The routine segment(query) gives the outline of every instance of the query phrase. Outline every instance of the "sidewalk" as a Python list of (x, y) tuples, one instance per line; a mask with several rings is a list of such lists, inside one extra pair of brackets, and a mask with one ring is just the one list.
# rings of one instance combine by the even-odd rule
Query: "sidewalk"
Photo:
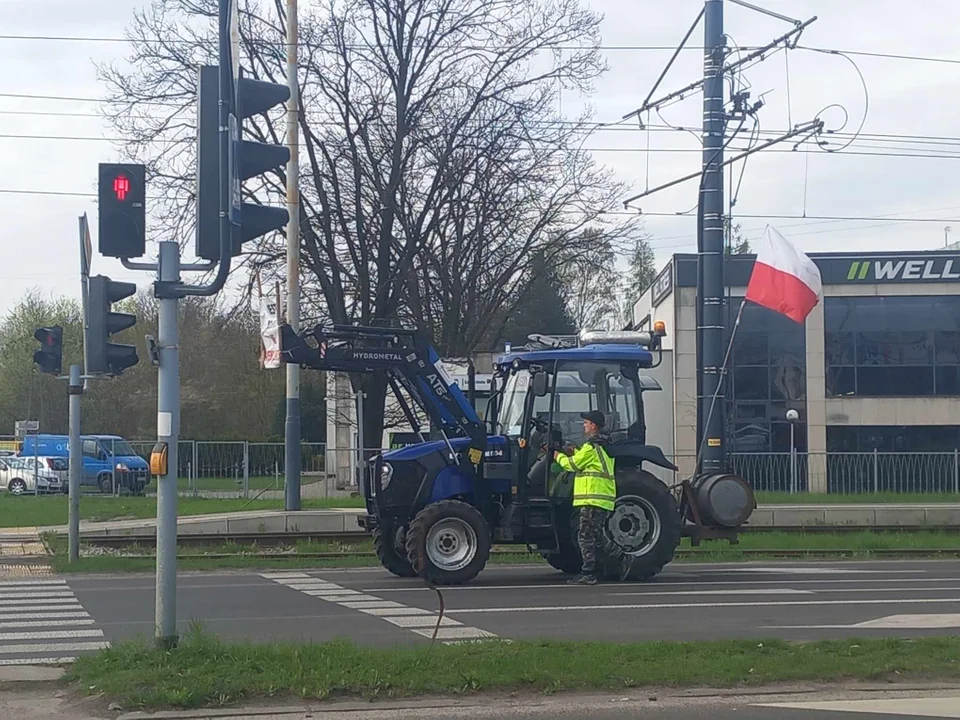
[[(490, 720), (571, 720), (648, 717), (652, 719), (690, 717), (739, 718), (745, 710), (754, 712), (748, 717), (775, 717), (778, 712), (770, 707), (779, 703), (806, 705), (819, 701), (832, 700), (834, 705), (858, 705), (866, 701), (872, 705), (922, 705), (944, 709), (948, 714), (922, 713), (930, 717), (957, 717), (951, 712), (960, 698), (957, 687), (948, 683), (839, 684), (833, 685), (784, 685), (754, 688), (668, 690), (661, 688), (647, 688), (600, 694), (562, 693), (551, 695), (528, 693), (506, 695), (490, 694), (452, 698), (440, 698), (366, 702), (281, 702), (274, 705), (262, 704), (224, 709), (163, 711), (154, 713), (126, 712), (120, 707), (95, 698), (76, 699), (72, 690), (55, 691), (49, 685), (7, 689), (0, 686), (0, 717), (24, 720), (237, 720), (404, 720), (410, 717), (435, 720), (468, 718)], [(892, 710), (878, 712), (884, 718)]]

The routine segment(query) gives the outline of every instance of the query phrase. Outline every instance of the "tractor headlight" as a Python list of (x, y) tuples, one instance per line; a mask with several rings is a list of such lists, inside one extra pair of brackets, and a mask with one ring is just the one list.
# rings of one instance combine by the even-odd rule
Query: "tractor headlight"
[(389, 485), (392, 479), (393, 473), (393, 469), (392, 465), (388, 463), (384, 463), (381, 468), (381, 489), (386, 489)]

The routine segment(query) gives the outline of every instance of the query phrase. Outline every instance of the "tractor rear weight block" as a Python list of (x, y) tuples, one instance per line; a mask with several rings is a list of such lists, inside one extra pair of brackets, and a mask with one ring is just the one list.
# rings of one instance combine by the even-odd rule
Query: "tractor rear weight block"
[[(691, 484), (690, 488), (693, 499), (700, 516), (700, 522), (706, 525), (728, 528), (739, 528), (748, 520), (756, 506), (755, 494), (751, 486), (742, 478), (734, 474), (721, 473), (698, 476)], [(687, 520), (696, 521), (692, 514), (692, 507), (688, 507)]]

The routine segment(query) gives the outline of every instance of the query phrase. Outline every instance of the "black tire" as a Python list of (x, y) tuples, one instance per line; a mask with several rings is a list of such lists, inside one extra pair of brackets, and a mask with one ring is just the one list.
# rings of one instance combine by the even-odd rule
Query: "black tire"
[(377, 527), (373, 531), (373, 539), (375, 552), (383, 567), (396, 576), (403, 578), (415, 577), (417, 573), (404, 554), (399, 551), (395, 542), (396, 533), (388, 528)]
[[(681, 539), (681, 520), (677, 502), (666, 485), (652, 474), (642, 470), (630, 469), (617, 474), (617, 499), (615, 512), (608, 516), (604, 529), (604, 540), (598, 549), (598, 572), (604, 580), (622, 580), (643, 581), (658, 575), (673, 558)], [(624, 559), (629, 567), (629, 571), (624, 577)]]
[[(410, 524), (406, 534), (407, 559), (418, 575), (425, 574), (427, 579), (435, 585), (460, 585), (473, 580), (484, 568), (489, 558), (492, 542), (489, 525), (480, 513), (469, 504), (454, 500), (446, 500), (431, 504), (421, 510)], [(451, 556), (450, 561), (444, 565), (439, 565), (434, 561), (446, 552), (452, 553), (461, 546), (465, 547), (464, 556), (458, 560)], [(432, 559), (428, 543), (432, 545), (434, 555)], [(435, 528), (437, 534), (431, 537), (431, 532)], [(426, 566), (422, 569), (421, 562)]]
[(105, 473), (98, 476), (98, 486), (102, 494), (112, 494), (113, 490), (113, 480), (111, 475)]
[[(574, 511), (572, 514), (557, 514), (557, 522), (558, 530), (557, 534), (558, 544), (557, 550), (544, 555), (544, 559), (555, 569), (565, 574), (572, 575), (580, 574), (582, 567), (582, 559), (579, 549), (577, 537), (578, 533), (579, 513)], [(565, 533), (561, 530), (565, 526), (569, 526), (571, 532)]]
[(544, 556), (547, 562), (555, 569), (565, 574), (572, 575), (576, 575), (581, 571), (582, 565), (582, 561), (578, 550), (571, 551), (551, 553)]
[(11, 495), (21, 495), (25, 493), (27, 489), (25, 481), (16, 477), (15, 479), (11, 480), (8, 486), (8, 490)]

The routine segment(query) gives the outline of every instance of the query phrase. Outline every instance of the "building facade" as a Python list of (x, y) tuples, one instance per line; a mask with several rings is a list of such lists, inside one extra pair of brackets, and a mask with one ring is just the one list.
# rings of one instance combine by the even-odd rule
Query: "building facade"
[[(733, 469), (764, 490), (809, 490), (814, 492), (929, 491), (958, 492), (960, 481), (960, 253), (950, 250), (909, 253), (810, 254), (820, 269), (825, 296), (802, 326), (776, 313), (743, 300), (755, 258), (751, 254), (725, 258), (727, 346), (725, 397), (727, 423), (725, 445)], [(674, 410), (672, 428), (659, 428), (662, 442), (685, 475), (696, 466), (698, 377), (697, 354), (697, 255), (675, 255), (634, 307), (634, 327), (642, 328), (659, 319), (666, 323), (665, 362), (670, 365), (658, 374)], [(794, 409), (799, 419), (790, 422), (787, 412)]]

